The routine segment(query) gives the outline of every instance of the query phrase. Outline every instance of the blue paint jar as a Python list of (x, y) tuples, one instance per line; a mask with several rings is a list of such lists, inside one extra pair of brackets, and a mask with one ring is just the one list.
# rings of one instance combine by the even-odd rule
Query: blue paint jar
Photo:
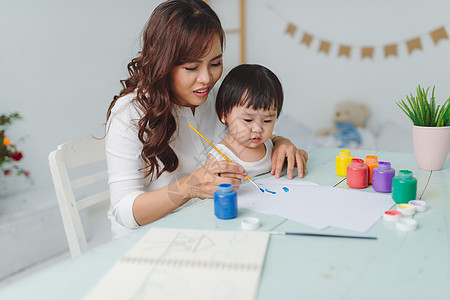
[(237, 193), (233, 189), (231, 184), (220, 184), (217, 191), (214, 194), (214, 212), (217, 218), (222, 219), (231, 219), (236, 217), (238, 212), (237, 201)]

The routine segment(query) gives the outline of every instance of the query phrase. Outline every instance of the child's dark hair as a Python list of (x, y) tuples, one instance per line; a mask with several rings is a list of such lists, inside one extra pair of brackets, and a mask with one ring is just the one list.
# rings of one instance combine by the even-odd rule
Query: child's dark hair
[(261, 109), (268, 110), (274, 107), (277, 112), (277, 118), (280, 114), (283, 103), (283, 91), (282, 86), (277, 76), (267, 68), (263, 66), (255, 64), (242, 64), (232, 69), (224, 79), (219, 89), (216, 101), (216, 112), (219, 118), (227, 117), (233, 107), (240, 106), (245, 106), (256, 110)]

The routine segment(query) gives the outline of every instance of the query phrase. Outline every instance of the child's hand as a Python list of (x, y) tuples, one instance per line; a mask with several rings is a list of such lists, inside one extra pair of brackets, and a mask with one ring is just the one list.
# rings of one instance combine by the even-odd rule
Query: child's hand
[(271, 174), (278, 178), (281, 176), (281, 173), (285, 160), (287, 160), (287, 175), (288, 179), (292, 179), (293, 175), (294, 167), (297, 166), (298, 172), (298, 177), (302, 178), (306, 172), (306, 168), (308, 156), (307, 152), (301, 149), (297, 149), (293, 143), (288, 139), (278, 136), (273, 140), (274, 144), (274, 149), (272, 155), (272, 167)]

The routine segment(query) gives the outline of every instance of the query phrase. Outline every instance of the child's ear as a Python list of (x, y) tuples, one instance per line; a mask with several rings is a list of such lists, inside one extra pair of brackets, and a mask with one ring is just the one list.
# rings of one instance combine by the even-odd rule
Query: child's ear
[(226, 120), (224, 116), (223, 115), (220, 119), (222, 123), (226, 125)]

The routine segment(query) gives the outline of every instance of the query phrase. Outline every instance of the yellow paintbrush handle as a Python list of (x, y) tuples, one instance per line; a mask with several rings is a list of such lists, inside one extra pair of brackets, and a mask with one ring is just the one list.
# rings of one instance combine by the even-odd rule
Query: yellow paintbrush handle
[(228, 157), (217, 148), (205, 137), (197, 130), (190, 124), (188, 124), (193, 130), (209, 144), (223, 157), (229, 162), (232, 162)]
[[(196, 129), (190, 124), (187, 124), (201, 137), (210, 145), (223, 157), (229, 162), (232, 162), (231, 159), (230, 159), (216, 147), (205, 137)], [(247, 175), (246, 174), (246, 178), (254, 185), (262, 191), (264, 191)]]

